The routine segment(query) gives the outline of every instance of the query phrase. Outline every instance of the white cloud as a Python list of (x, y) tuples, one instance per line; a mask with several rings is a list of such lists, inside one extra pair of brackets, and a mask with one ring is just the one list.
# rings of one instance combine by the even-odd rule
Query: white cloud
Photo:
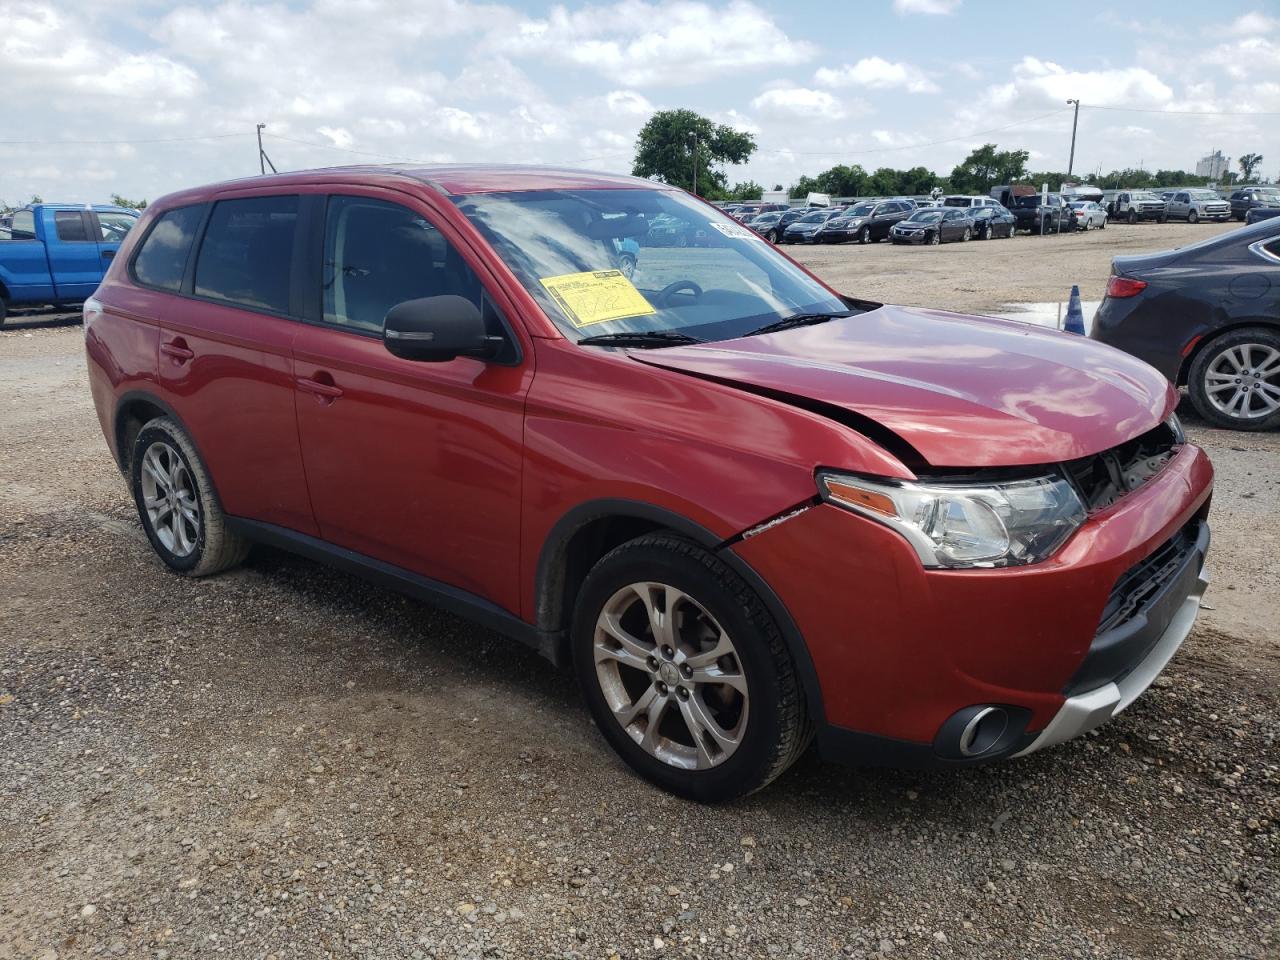
[(857, 86), (872, 89), (884, 89), (901, 88), (913, 93), (936, 93), (940, 88), (918, 68), (910, 64), (889, 62), (876, 55), (858, 60), (855, 64), (834, 68), (822, 67), (815, 73), (815, 82), (823, 86), (836, 87)]
[(844, 117), (844, 111), (839, 101), (827, 91), (794, 87), (767, 90), (752, 101), (752, 107), (761, 114), (772, 119), (838, 119)]
[(637, 0), (624, 0), (609, 6), (585, 6), (573, 11), (557, 5), (545, 19), (525, 19), (498, 33), (490, 42), (509, 55), (549, 58), (599, 72), (610, 79), (633, 86), (688, 85), (750, 69), (804, 62), (817, 51), (811, 43), (791, 40), (769, 14), (746, 0), (735, 0), (723, 6), (689, 0), (664, 0), (655, 4)]
[(1243, 15), (1234, 20), (1228, 29), (1231, 33), (1239, 35), (1252, 35), (1263, 34), (1280, 31), (1280, 19), (1274, 18), (1257, 11), (1254, 11)]
[(963, 0), (893, 0), (893, 9), (900, 15), (914, 14), (943, 15), (953, 13), (960, 5)]
[(1166, 106), (1175, 98), (1172, 88), (1151, 71), (1140, 67), (1133, 67), (1096, 71), (1071, 71), (1054, 62), (1026, 56), (1015, 66), (1013, 83), (999, 88), (998, 98), (1006, 102), (1025, 99), (1048, 105), (1065, 105), (1065, 100), (1078, 98), (1084, 103), (1096, 106), (1122, 105), (1149, 108)]

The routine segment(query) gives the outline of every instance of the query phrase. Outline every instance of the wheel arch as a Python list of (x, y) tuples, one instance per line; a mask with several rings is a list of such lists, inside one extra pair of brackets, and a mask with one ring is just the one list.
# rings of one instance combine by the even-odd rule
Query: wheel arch
[(552, 527), (540, 551), (536, 575), (536, 624), (555, 663), (569, 663), (569, 624), (577, 594), (589, 571), (601, 557), (622, 543), (648, 533), (667, 531), (692, 541), (720, 559), (753, 589), (777, 624), (795, 664), (811, 717), (818, 726), (825, 722), (821, 691), (813, 661), (800, 631), (784, 603), (758, 573), (731, 549), (731, 544), (697, 522), (665, 508), (639, 501), (615, 499), (602, 499), (581, 504), (568, 511)]
[(1222, 337), (1238, 330), (1253, 327), (1264, 327), (1280, 334), (1280, 318), (1270, 317), (1257, 317), (1234, 320), (1203, 335), (1195, 343), (1193, 348), (1182, 360), (1177, 376), (1176, 385), (1181, 387), (1189, 383), (1189, 372), (1196, 359), (1206, 348)]
[(155, 394), (144, 390), (133, 390), (122, 394), (117, 400), (112, 420), (112, 426), (117, 466), (128, 477), (133, 443), (138, 433), (147, 422), (158, 417), (168, 417), (183, 429), (208, 471), (208, 463), (200, 449), (198, 441), (180, 417), (168, 403)]

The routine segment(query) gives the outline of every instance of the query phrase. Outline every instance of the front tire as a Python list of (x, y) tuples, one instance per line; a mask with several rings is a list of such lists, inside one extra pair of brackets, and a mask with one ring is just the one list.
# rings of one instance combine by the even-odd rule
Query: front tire
[(935, 231), (929, 234), (927, 241), (928, 245), (939, 245), (941, 242), (941, 238), (940, 231)]
[(622, 544), (599, 561), (585, 580), (576, 602), (571, 638), (575, 670), (595, 722), (614, 750), (638, 773), (671, 793), (702, 802), (722, 802), (759, 790), (785, 771), (807, 747), (813, 732), (795, 668), (778, 626), (753, 590), (718, 558), (692, 543), (669, 534), (651, 534)]
[(1187, 222), (1190, 224), (1196, 224), (1199, 220), (1199, 216), (1197, 210), (1191, 209), (1187, 215)]
[(1127, 222), (1131, 225), (1135, 225), (1138, 221), (1138, 217), (1135, 211), (1131, 209), (1128, 213)]
[(156, 553), (169, 568), (183, 575), (195, 577), (212, 575), (238, 565), (248, 554), (250, 544), (227, 528), (226, 517), (208, 472), (186, 431), (172, 419), (162, 416), (149, 422), (139, 431), (133, 447), (130, 468), (131, 487), (142, 525)]
[(1266, 430), (1280, 425), (1280, 333), (1266, 328), (1255, 327), (1234, 330), (1212, 341), (1198, 353), (1188, 373), (1189, 394), (1196, 409), (1211, 425), (1236, 430)]

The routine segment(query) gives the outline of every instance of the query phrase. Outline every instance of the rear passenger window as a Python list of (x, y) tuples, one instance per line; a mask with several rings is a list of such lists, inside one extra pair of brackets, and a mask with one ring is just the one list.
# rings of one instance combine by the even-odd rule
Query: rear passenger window
[(20, 210), (14, 214), (11, 226), (11, 239), (16, 240), (36, 240), (35, 229), (34, 212), (30, 210)]
[(195, 269), (194, 293), (199, 296), (278, 313), (289, 313), (292, 259), (299, 200), (296, 196), (269, 196), (220, 201), (215, 206), (200, 246)]
[(78, 211), (55, 211), (54, 216), (56, 233), (58, 240), (72, 242), (85, 242), (90, 239), (85, 228), (82, 214)]
[(480, 280), (443, 235), (418, 213), (396, 204), (362, 197), (334, 196), (329, 200), (326, 218), (323, 273), (323, 315), (326, 322), (365, 332), (382, 333), (385, 315), (393, 306), (409, 300), (444, 295), (458, 295), (472, 301), (485, 313)]
[(205, 211), (205, 206), (198, 205), (172, 209), (159, 217), (139, 248), (132, 265), (135, 279), (145, 285), (176, 291), (180, 289), (193, 239)]

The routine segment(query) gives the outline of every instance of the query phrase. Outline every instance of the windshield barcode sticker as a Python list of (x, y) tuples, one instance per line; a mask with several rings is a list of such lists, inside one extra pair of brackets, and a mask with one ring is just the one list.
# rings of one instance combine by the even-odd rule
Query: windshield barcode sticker
[(624, 318), (655, 314), (656, 310), (621, 271), (614, 269), (540, 278), (540, 282), (574, 326), (578, 328)]
[(744, 226), (734, 223), (724, 223), (716, 221), (712, 221), (708, 225), (723, 235), (730, 238), (753, 239), (761, 239), (753, 231)]

